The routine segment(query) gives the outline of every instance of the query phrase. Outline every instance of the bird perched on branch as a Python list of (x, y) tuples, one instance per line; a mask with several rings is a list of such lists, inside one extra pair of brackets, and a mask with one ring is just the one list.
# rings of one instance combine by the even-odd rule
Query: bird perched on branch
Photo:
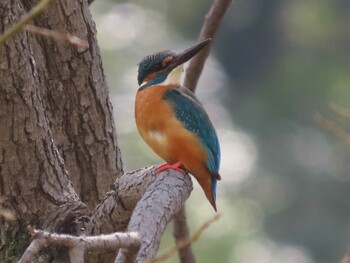
[(170, 168), (182, 172), (187, 171), (195, 177), (203, 189), (208, 200), (216, 211), (216, 192), (217, 180), (221, 179), (219, 174), (220, 158), (220, 147), (216, 132), (213, 125), (203, 107), (191, 91), (181, 86), (181, 76), (184, 64), (204, 48), (211, 40), (207, 39), (179, 53), (167, 50), (147, 56), (140, 62), (138, 72), (138, 83), (140, 87), (137, 92), (135, 107), (135, 116), (138, 129), (142, 137), (155, 153), (167, 162), (156, 169), (158, 173)]

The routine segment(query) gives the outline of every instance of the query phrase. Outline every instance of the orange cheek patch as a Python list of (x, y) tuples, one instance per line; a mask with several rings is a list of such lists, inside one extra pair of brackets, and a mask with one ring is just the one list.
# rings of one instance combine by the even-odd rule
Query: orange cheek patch
[(152, 73), (151, 73), (148, 75), (147, 76), (144, 81), (147, 82), (151, 81), (156, 75), (156, 73), (154, 72)]

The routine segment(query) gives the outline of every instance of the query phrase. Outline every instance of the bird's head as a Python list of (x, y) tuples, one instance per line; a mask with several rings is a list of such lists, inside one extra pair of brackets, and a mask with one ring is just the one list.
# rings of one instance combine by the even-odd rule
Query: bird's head
[(138, 83), (142, 89), (154, 85), (160, 85), (158, 84), (169, 85), (173, 84), (176, 85), (180, 85), (181, 79), (181, 74), (183, 70), (183, 64), (193, 57), (207, 45), (212, 39), (207, 39), (187, 49), (182, 52), (178, 53), (168, 50), (159, 52), (145, 57), (139, 64), (138, 75)]

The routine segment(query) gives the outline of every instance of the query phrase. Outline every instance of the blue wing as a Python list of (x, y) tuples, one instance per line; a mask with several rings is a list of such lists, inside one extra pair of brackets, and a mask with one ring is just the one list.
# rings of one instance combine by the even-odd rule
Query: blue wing
[(164, 95), (164, 99), (170, 102), (174, 110), (176, 118), (181, 121), (186, 129), (197, 134), (208, 154), (208, 160), (206, 164), (209, 170), (212, 174), (212, 189), (215, 197), (216, 180), (221, 178), (218, 173), (220, 165), (220, 148), (218, 138), (215, 129), (203, 107), (200, 103), (190, 91), (184, 88), (174, 88), (176, 89), (167, 90)]

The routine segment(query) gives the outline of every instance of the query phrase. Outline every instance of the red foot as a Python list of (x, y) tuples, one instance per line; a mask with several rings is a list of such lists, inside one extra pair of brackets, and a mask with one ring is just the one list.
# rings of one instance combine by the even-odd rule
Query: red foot
[(184, 170), (178, 167), (182, 166), (182, 163), (181, 162), (177, 162), (174, 164), (163, 164), (157, 167), (156, 172), (159, 173), (160, 173), (168, 169), (173, 169), (180, 172), (181, 173), (186, 173), (185, 170)]

